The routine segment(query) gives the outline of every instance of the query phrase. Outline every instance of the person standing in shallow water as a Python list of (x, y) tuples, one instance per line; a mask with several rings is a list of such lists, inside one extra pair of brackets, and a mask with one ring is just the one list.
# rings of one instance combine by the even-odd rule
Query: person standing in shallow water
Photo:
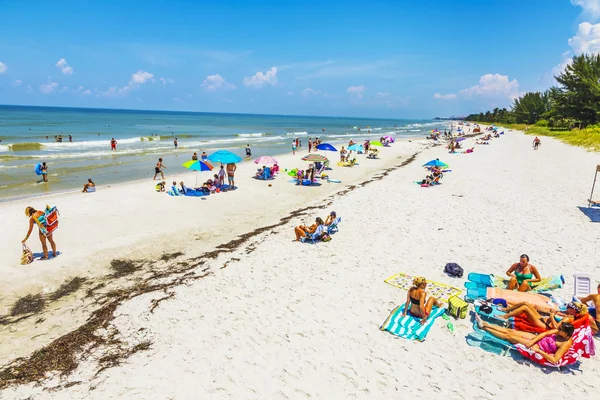
[(41, 170), (41, 174), (44, 182), (48, 182), (48, 167), (45, 161), (44, 163), (43, 161), (42, 166), (40, 170)]
[(250, 158), (252, 154), (251, 153), (251, 149), (249, 144), (247, 144), (245, 151), (246, 152), (246, 156), (249, 158)]
[(174, 146), (176, 150), (178, 147), (178, 141), (176, 137), (174, 140)]

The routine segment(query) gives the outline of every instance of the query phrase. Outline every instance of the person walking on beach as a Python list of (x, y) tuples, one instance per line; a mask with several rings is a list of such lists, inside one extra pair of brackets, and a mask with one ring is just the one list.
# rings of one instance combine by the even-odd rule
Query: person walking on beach
[(167, 167), (162, 163), (163, 161), (162, 157), (161, 159), (160, 157), (155, 167), (155, 171), (154, 180), (156, 180), (156, 176), (160, 173), (163, 180), (165, 179), (164, 176), (162, 169)]
[(176, 137), (174, 140), (174, 146), (176, 150), (178, 147), (178, 142)]
[(536, 136), (533, 142), (533, 144), (534, 150), (538, 150), (539, 147), (541, 143), (540, 139)]
[[(32, 231), (33, 227), (40, 218), (44, 217), (45, 213), (42, 211), (35, 210), (33, 207), (26, 207), (25, 211), (25, 215), (29, 218), (29, 228), (25, 238), (21, 241), (24, 245), (29, 238)], [(46, 237), (40, 228), (39, 233), (39, 238), (42, 245), (43, 252), (44, 256), (40, 259), (44, 260), (48, 260), (48, 250), (46, 240), (50, 242), (53, 252), (53, 256), (56, 257), (57, 255), (56, 245), (53, 239), (53, 234), (49, 233)]]
[(111, 150), (116, 150), (117, 141), (113, 138), (112, 138), (110, 142)]
[(310, 153), (312, 149), (312, 141), (310, 137), (308, 140), (308, 152)]
[(42, 177), (44, 182), (48, 182), (48, 167), (46, 163), (47, 162), (43, 162), (41, 167), (40, 169)]
[(227, 173), (228, 179), (229, 189), (233, 190), (235, 189), (234, 180), (234, 175), (237, 168), (235, 163), (228, 163), (227, 166)]
[(297, 148), (296, 140), (293, 140), (292, 143), (292, 150), (294, 156)]
[(249, 144), (247, 144), (245, 151), (246, 153), (246, 155), (249, 159), (251, 156), (251, 149)]

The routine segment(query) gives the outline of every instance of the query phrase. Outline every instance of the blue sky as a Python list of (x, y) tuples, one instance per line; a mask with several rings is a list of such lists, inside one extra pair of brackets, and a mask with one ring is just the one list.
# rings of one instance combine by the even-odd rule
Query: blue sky
[(466, 113), (510, 105), (514, 96), (526, 91), (546, 89), (553, 83), (553, 77), (575, 53), (600, 51), (600, 0), (515, 0), (493, 1), (474, 0), (318, 1), (126, 1), (0, 1), (0, 104), (12, 104), (254, 113), (415, 118)]

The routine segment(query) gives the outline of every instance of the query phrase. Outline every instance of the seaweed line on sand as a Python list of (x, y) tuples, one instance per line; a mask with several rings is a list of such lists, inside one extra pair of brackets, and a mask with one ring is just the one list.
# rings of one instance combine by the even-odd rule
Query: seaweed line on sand
[[(420, 152), (417, 152), (400, 164), (387, 169), (370, 179), (356, 185), (350, 185), (325, 199), (320, 205), (309, 206), (299, 209), (280, 219), (277, 223), (257, 228), (196, 257), (175, 263), (176, 268), (158, 272), (154, 270), (152, 275), (143, 281), (128, 288), (114, 290), (105, 294), (103, 298), (98, 299), (103, 306), (92, 312), (86, 323), (74, 330), (56, 339), (42, 348), (33, 352), (29, 357), (20, 357), (0, 367), (0, 390), (15, 385), (40, 382), (49, 377), (51, 373), (56, 373), (65, 378), (77, 368), (80, 361), (88, 358), (94, 351), (103, 346), (108, 348), (98, 360), (98, 368), (96, 375), (109, 368), (119, 365), (134, 353), (151, 348), (151, 341), (144, 341), (128, 348), (120, 340), (115, 339), (119, 334), (117, 329), (108, 327), (115, 317), (115, 310), (124, 302), (140, 295), (162, 291), (167, 295), (151, 301), (150, 313), (154, 311), (161, 302), (174, 297), (175, 293), (168, 290), (214, 274), (206, 267), (198, 275), (192, 270), (204, 265), (209, 260), (213, 260), (222, 254), (234, 252), (251, 239), (265, 232), (284, 225), (297, 217), (307, 215), (310, 211), (326, 208), (335, 199), (377, 180), (381, 180), (391, 172), (412, 163)], [(139, 270), (147, 263), (154, 264), (150, 261), (138, 260), (114, 260), (110, 263), (114, 273), (112, 277), (126, 276)], [(83, 281), (69, 282), (68, 287), (56, 291), (54, 297), (60, 298), (69, 288), (80, 287)], [(160, 260), (167, 262), (184, 254), (179, 252), (164, 256)], [(89, 295), (95, 295), (95, 290), (104, 287), (102, 283), (87, 291)], [(170, 277), (175, 278), (167, 282), (155, 282)], [(256, 247), (251, 245), (245, 251), (252, 252)], [(232, 257), (226, 264), (240, 260)], [(80, 382), (71, 382), (62, 387), (66, 387)], [(101, 328), (105, 333), (97, 333)]]

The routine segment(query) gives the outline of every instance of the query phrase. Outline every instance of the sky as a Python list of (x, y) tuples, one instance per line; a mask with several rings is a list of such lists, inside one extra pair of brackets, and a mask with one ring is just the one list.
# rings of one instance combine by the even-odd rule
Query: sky
[(24, 1), (0, 0), (0, 104), (244, 113), (407, 118), (461, 115), (511, 105), (515, 97), (525, 92), (546, 89), (555, 83), (554, 78), (577, 53), (600, 53), (600, 0), (511, 0), (495, 1), (467, 0), (275, 1), (152, 1), (107, 0), (99, 1)]

